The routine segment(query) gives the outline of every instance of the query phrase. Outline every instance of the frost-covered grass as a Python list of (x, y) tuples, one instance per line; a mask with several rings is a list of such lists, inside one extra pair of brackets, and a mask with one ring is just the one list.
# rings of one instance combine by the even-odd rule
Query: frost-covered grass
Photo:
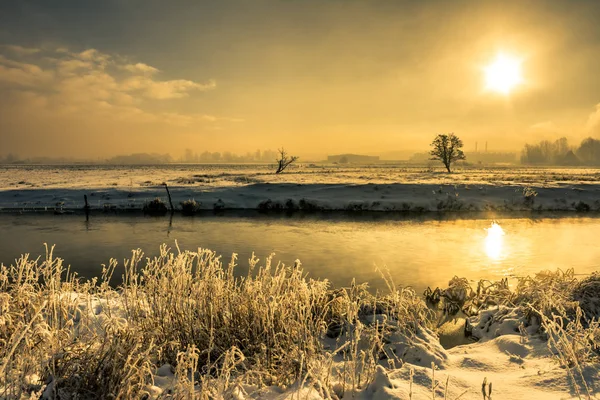
[(154, 215), (164, 215), (167, 213), (168, 209), (165, 203), (159, 198), (155, 198), (155, 199), (145, 203), (143, 207), (143, 212), (147, 214)]
[(115, 290), (107, 285), (117, 263), (107, 266), (100, 281), (80, 282), (65, 270), (60, 259), (52, 258), (52, 252), (41, 263), (24, 257), (15, 265), (1, 270), (0, 378), (3, 388), (0, 396), (19, 397), (32, 390), (49, 395), (66, 393), (92, 398), (101, 393), (119, 398), (129, 398), (152, 392), (152, 378), (157, 368), (169, 364), (177, 373), (175, 389), (185, 393), (191, 386), (204, 394), (227, 390), (237, 382), (262, 387), (266, 385), (286, 386), (307, 378), (309, 371), (321, 370), (325, 357), (323, 338), (327, 335), (354, 341), (345, 357), (352, 367), (346, 382), (369, 373), (365, 370), (373, 369), (378, 349), (373, 346), (369, 355), (361, 352), (358, 365), (358, 341), (366, 335), (377, 337), (381, 335), (375, 328), (364, 328), (359, 319), (375, 309), (397, 322), (395, 327), (408, 334), (427, 324), (429, 311), (412, 290), (399, 290), (386, 296), (374, 297), (363, 287), (355, 286), (348, 290), (331, 291), (328, 282), (306, 279), (299, 264), (293, 267), (274, 265), (269, 257), (261, 266), (257, 258), (251, 259), (249, 276), (235, 279), (233, 272), (236, 257), (224, 268), (218, 255), (208, 250), (172, 253), (163, 246), (160, 257), (144, 261), (141, 251), (135, 251), (126, 263), (122, 286)]
[[(332, 289), (327, 281), (308, 279), (298, 260), (292, 267), (274, 263), (271, 256), (262, 262), (252, 256), (248, 275), (235, 278), (236, 255), (224, 266), (220, 256), (209, 250), (172, 252), (163, 245), (159, 257), (148, 259), (137, 249), (126, 263), (121, 286), (113, 289), (108, 283), (117, 265), (114, 260), (104, 268), (101, 280), (78, 281), (50, 251), (44, 260), (30, 260), (26, 255), (12, 266), (0, 268), (0, 398), (143, 398), (402, 398), (480, 398), (484, 377), (493, 383), (493, 398), (528, 393), (530, 399), (545, 393), (554, 398), (566, 391), (582, 398), (599, 390), (592, 383), (598, 376), (597, 276), (578, 281), (571, 272), (546, 273), (520, 281), (514, 290), (506, 283), (482, 283), (478, 289), (470, 288), (464, 279), (455, 278), (428, 307), (423, 299), (409, 288), (398, 288), (389, 280), (387, 293), (370, 294), (366, 286), (353, 284), (347, 288)], [(435, 332), (439, 318), (450, 319), (461, 308), (470, 313), (471, 331), (480, 343), (444, 350)], [(548, 357), (554, 353), (564, 368), (553, 367)], [(550, 390), (540, 382), (552, 383)]]
[(514, 289), (510, 287), (507, 279), (498, 282), (480, 281), (476, 288), (472, 288), (465, 279), (455, 277), (451, 280), (447, 289), (426, 290), (425, 295), (427, 301), (444, 316), (461, 312), (472, 317), (466, 320), (465, 331), (480, 341), (508, 334), (533, 335), (543, 335), (551, 352), (556, 358), (562, 367), (566, 369), (578, 396), (590, 396), (593, 390), (588, 386), (584, 370), (586, 365), (600, 365), (600, 276), (596, 273), (581, 280), (576, 279), (574, 270), (570, 269), (565, 272), (561, 270), (540, 272), (534, 276), (518, 278)]
[(515, 165), (501, 166), (458, 166), (452, 174), (447, 174), (441, 165), (433, 164), (429, 166), (413, 166), (401, 164), (347, 165), (321, 164), (301, 164), (291, 166), (282, 174), (274, 174), (274, 165), (246, 164), (231, 165), (215, 164), (192, 164), (147, 166), (71, 165), (60, 166), (44, 165), (0, 165), (0, 188), (75, 188), (108, 187), (131, 188), (160, 186), (166, 181), (170, 187), (179, 186), (197, 186), (208, 188), (243, 185), (259, 183), (330, 184), (387, 184), (391, 183), (420, 184), (499, 184), (537, 185), (559, 183), (600, 183), (600, 169), (596, 168), (535, 167)]
[(187, 199), (189, 200), (182, 201), (180, 204), (182, 213), (185, 215), (193, 215), (201, 211), (201, 204), (193, 199)]

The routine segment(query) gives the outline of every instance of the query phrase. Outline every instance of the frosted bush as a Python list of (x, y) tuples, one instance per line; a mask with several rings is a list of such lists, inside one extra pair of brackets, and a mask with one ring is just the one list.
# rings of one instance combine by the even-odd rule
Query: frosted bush
[[(159, 256), (147, 260), (139, 249), (126, 261), (122, 284), (116, 290), (108, 284), (118, 263), (113, 260), (103, 270), (102, 279), (84, 282), (67, 273), (60, 259), (53, 258), (51, 250), (43, 263), (23, 257), (13, 266), (0, 268), (0, 397), (18, 398), (27, 393), (39, 392), (45, 396), (95, 398), (100, 395), (113, 398), (134, 398), (150, 395), (154, 374), (162, 365), (172, 365), (176, 376), (174, 390), (183, 396), (198, 391), (208, 396), (233, 390), (242, 383), (260, 387), (274, 385), (288, 386), (303, 379), (309, 374), (320, 381), (332, 373), (322, 364), (340, 355), (346, 359), (345, 382), (355, 389), (370, 381), (384, 348), (384, 338), (397, 331), (409, 339), (432, 321), (430, 312), (416, 293), (409, 289), (396, 289), (385, 295), (372, 295), (363, 284), (332, 292), (327, 281), (307, 279), (299, 262), (291, 267), (273, 263), (271, 255), (261, 265), (254, 255), (249, 261), (249, 273), (236, 278), (237, 255), (224, 266), (219, 255), (209, 250), (172, 252), (163, 245)], [(325, 350), (323, 341), (329, 331), (346, 350)], [(326, 392), (332, 389), (324, 383), (321, 389)]]

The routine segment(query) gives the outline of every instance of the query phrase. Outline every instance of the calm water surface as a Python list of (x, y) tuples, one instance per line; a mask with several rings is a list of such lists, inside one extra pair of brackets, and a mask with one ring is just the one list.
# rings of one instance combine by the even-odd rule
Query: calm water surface
[(55, 255), (61, 258), (83, 277), (90, 278), (101, 274), (101, 265), (113, 257), (121, 262), (130, 255), (133, 248), (141, 248), (147, 256), (157, 255), (160, 244), (166, 243), (174, 249), (176, 239), (181, 249), (195, 250), (199, 247), (217, 250), (226, 262), (234, 251), (239, 254), (239, 274), (246, 272), (247, 260), (253, 252), (262, 260), (271, 253), (275, 253), (275, 260), (290, 264), (299, 258), (310, 277), (329, 279), (335, 287), (349, 285), (353, 277), (359, 282), (368, 281), (373, 289), (382, 289), (386, 287), (375, 267), (388, 268), (396, 284), (413, 286), (419, 291), (428, 286), (444, 285), (455, 275), (475, 280), (532, 274), (544, 269), (574, 268), (576, 273), (587, 274), (600, 269), (600, 218), (509, 218), (496, 220), (497, 226), (488, 218), (439, 220), (334, 216), (239, 216), (159, 217), (92, 215), (87, 223), (83, 215), (0, 215), (0, 263), (11, 264), (22, 252), (36, 256), (44, 254), (43, 243), (56, 244)]

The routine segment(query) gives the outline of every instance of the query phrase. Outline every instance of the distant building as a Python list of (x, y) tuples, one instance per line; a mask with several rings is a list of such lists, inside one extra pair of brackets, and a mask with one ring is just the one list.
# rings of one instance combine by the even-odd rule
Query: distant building
[(342, 164), (349, 163), (369, 163), (378, 162), (381, 158), (378, 156), (372, 156), (352, 154), (342, 154), (338, 155), (331, 155), (327, 157), (327, 161), (331, 163), (338, 163)]
[(577, 166), (581, 165), (581, 163), (580, 159), (576, 156), (572, 150), (570, 150), (559, 160), (558, 165), (571, 166)]

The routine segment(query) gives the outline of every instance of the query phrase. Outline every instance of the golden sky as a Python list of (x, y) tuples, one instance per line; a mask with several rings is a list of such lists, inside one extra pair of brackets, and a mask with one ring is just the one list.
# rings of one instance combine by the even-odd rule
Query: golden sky
[[(0, 3), (0, 156), (10, 152), (25, 156), (59, 156), (91, 158), (138, 152), (167, 152), (179, 157), (187, 147), (197, 152), (229, 150), (238, 153), (284, 146), (291, 152), (310, 159), (341, 152), (380, 154), (391, 151), (426, 151), (436, 133), (454, 132), (463, 139), (467, 151), (487, 140), (490, 150), (519, 150), (524, 143), (566, 136), (576, 145), (585, 136), (600, 138), (600, 1), (421, 1), (295, 0), (197, 1), (125, 0), (82, 1), (10, 0)], [(485, 69), (501, 52), (521, 60), (523, 82), (508, 94), (485, 90)]]

